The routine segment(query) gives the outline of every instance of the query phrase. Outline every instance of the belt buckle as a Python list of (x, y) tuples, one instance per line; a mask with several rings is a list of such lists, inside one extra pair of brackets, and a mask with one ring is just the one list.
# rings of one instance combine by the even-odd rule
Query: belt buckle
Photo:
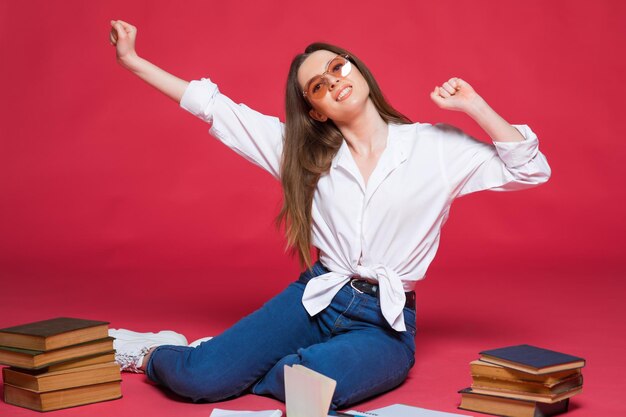
[(355, 287), (353, 283), (356, 281), (360, 281), (357, 279), (351, 279), (350, 282), (350, 286), (354, 289), (361, 294), (365, 293), (364, 292)]

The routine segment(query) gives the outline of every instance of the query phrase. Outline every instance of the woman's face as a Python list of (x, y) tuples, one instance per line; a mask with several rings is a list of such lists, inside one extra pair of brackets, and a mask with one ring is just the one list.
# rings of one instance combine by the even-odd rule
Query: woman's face
[[(319, 98), (307, 96), (306, 98), (311, 105), (310, 116), (317, 120), (324, 121), (330, 119), (336, 122), (348, 122), (363, 110), (369, 97), (369, 86), (357, 67), (353, 64), (351, 72), (344, 77), (333, 75), (329, 73), (323, 76), (328, 80), (328, 88), (326, 94)], [(337, 54), (326, 50), (319, 50), (310, 54), (301, 65), (298, 71), (298, 81), (302, 91), (313, 77), (318, 76), (326, 72), (330, 61), (337, 57)]]

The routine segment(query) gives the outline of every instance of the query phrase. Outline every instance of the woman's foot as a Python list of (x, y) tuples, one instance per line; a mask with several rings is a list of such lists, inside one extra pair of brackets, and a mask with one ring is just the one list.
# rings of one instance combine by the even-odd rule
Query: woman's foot
[(201, 343), (212, 339), (214, 337), (204, 337), (199, 339), (198, 339), (190, 343), (189, 346), (194, 348), (200, 345)]
[(184, 335), (171, 331), (166, 330), (155, 333), (150, 332), (144, 333), (136, 332), (124, 329), (109, 329), (109, 336), (114, 337), (115, 361), (120, 365), (121, 371), (143, 373), (142, 367), (144, 358), (152, 348), (163, 345), (179, 345), (186, 346), (188, 343)]

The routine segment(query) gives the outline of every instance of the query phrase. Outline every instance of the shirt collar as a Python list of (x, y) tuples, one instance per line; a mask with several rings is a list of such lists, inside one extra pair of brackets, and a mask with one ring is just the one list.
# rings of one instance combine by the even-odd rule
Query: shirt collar
[[(405, 138), (397, 135), (397, 130), (401, 125), (389, 123), (388, 126), (388, 138), (387, 147), (384, 152), (392, 154), (390, 160), (392, 164), (391, 168), (395, 168), (407, 159), (409, 151), (408, 147), (408, 143)], [(351, 154), (346, 140), (344, 139), (338, 152), (335, 156), (331, 164), (332, 168), (336, 168), (340, 166), (347, 168), (354, 165), (354, 159)]]

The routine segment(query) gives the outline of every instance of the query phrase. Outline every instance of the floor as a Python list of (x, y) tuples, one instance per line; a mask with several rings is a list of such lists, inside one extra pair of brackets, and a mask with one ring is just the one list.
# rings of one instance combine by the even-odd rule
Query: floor
[[(583, 393), (572, 399), (568, 416), (626, 416), (626, 407), (620, 397), (626, 387), (622, 357), (626, 347), (625, 322), (626, 316), (626, 284), (622, 273), (606, 271), (569, 271), (557, 268), (503, 274), (487, 269), (476, 271), (437, 270), (418, 285), (418, 323), (416, 363), (405, 383), (394, 390), (359, 404), (355, 408), (366, 410), (401, 403), (437, 410), (472, 415), (457, 409), (460, 397), (457, 391), (470, 385), (469, 362), (477, 358), (480, 350), (524, 343), (531, 344), (580, 356), (587, 360)], [(111, 321), (111, 327), (122, 327), (143, 331), (170, 329), (184, 333), (191, 340), (220, 332), (245, 314), (252, 311), (289, 281), (293, 274), (268, 269), (260, 273), (259, 279), (280, 275), (277, 285), (270, 288), (222, 289), (205, 286), (200, 290), (183, 289), (170, 283), (153, 283), (143, 292), (114, 285), (116, 281), (131, 282), (132, 275), (115, 277), (99, 276), (39, 279), (36, 286), (27, 279), (6, 279), (3, 313), (0, 318), (0, 327), (63, 315)], [(123, 374), (123, 399), (53, 412), (55, 416), (194, 416), (208, 417), (214, 408), (241, 410), (284, 409), (284, 404), (270, 398), (248, 395), (220, 403), (193, 404), (151, 384), (143, 375)], [(0, 403), (0, 416), (33, 416), (36, 412)], [(64, 281), (75, 283), (82, 279), (86, 286), (59, 284)], [(192, 277), (181, 276), (178, 282), (194, 282)], [(224, 296), (215, 297), (218, 289)]]

